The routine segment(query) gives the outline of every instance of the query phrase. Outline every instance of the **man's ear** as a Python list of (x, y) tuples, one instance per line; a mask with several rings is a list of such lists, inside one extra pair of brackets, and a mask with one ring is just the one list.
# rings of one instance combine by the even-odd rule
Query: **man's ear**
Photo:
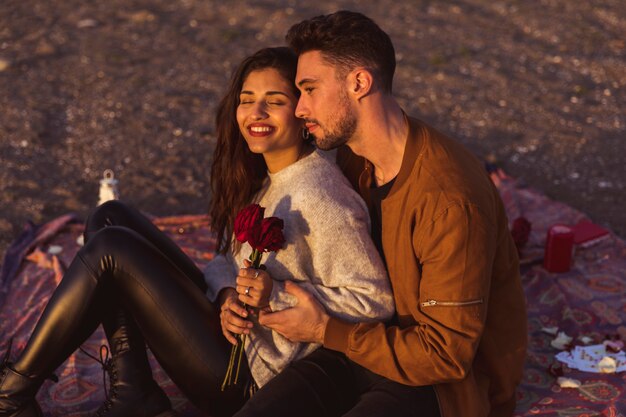
[(350, 87), (350, 91), (354, 97), (358, 100), (368, 95), (372, 92), (374, 87), (373, 85), (374, 79), (371, 72), (364, 68), (357, 68), (350, 73), (349, 78)]

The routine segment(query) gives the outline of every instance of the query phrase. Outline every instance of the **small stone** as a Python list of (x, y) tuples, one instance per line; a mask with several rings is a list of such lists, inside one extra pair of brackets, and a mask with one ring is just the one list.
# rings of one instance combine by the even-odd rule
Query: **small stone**
[(44, 39), (42, 39), (38, 44), (34, 52), (38, 55), (50, 55), (54, 54), (55, 50), (54, 46), (51, 43)]
[(10, 63), (8, 60), (1, 58), (0, 59), (0, 72), (2, 72), (9, 68), (10, 67)]
[(90, 28), (95, 27), (99, 24), (98, 23), (97, 21), (93, 19), (87, 18), (88, 19), (83, 19), (78, 22), (76, 26), (81, 29), (84, 28)]
[(129, 16), (131, 21), (135, 23), (140, 23), (151, 22), (156, 20), (156, 15), (146, 10), (141, 10), (134, 13), (133, 13)]

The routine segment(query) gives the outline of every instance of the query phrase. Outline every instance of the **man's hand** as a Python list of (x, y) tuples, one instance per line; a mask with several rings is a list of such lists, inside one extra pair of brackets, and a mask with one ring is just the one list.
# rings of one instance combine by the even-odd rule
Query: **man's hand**
[(296, 297), (299, 300), (295, 306), (278, 312), (269, 313), (265, 312), (261, 312), (259, 316), (259, 323), (264, 326), (276, 331), (288, 339), (295, 342), (312, 342), (323, 343), (326, 326), (328, 322), (329, 317), (324, 308), (312, 295), (291, 281), (285, 281), (285, 288), (288, 293)]

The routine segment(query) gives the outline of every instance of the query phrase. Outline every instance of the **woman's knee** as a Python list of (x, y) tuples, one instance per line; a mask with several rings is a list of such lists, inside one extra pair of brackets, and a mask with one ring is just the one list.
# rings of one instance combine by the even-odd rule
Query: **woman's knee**
[(96, 231), (81, 249), (79, 253), (84, 261), (100, 268), (103, 257), (112, 257), (115, 259), (122, 257), (126, 257), (135, 251), (138, 246), (147, 244), (144, 238), (143, 240), (134, 230), (121, 226), (108, 226)]
[(131, 208), (124, 203), (118, 200), (110, 200), (95, 208), (88, 217), (85, 226), (84, 239), (86, 243), (100, 230), (103, 228), (123, 223), (123, 219), (127, 218)]

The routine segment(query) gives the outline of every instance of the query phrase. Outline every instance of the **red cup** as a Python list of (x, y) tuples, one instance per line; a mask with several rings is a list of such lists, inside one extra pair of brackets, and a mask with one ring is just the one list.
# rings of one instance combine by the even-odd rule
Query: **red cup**
[(574, 240), (574, 232), (572, 228), (565, 225), (558, 224), (551, 226), (547, 233), (543, 267), (550, 272), (560, 273), (569, 271), (571, 266)]

